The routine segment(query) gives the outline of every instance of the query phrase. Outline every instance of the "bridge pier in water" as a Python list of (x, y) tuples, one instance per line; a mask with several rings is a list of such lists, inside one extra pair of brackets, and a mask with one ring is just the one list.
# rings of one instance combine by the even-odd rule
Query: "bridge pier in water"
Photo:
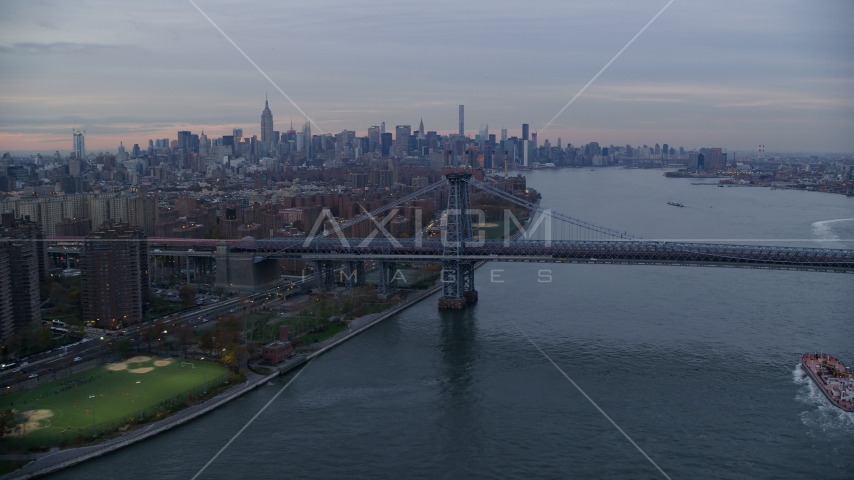
[(472, 174), (464, 172), (453, 172), (446, 175), (449, 184), (448, 203), (445, 213), (444, 244), (441, 278), (443, 293), (437, 304), (439, 309), (464, 309), (468, 303), (477, 303), (478, 295), (474, 285), (474, 262), (470, 260), (462, 260), (458, 258), (464, 250), (466, 243), (471, 241), (473, 237), (470, 209), (469, 183)]

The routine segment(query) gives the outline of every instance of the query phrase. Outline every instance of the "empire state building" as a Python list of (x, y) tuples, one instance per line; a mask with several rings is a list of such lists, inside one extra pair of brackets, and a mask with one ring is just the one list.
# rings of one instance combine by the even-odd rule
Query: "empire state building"
[(273, 140), (273, 133), (274, 129), (273, 124), (273, 117), (268, 105), (268, 102), (265, 98), (265, 107), (262, 113), (261, 120), (261, 142), (266, 145), (270, 145)]

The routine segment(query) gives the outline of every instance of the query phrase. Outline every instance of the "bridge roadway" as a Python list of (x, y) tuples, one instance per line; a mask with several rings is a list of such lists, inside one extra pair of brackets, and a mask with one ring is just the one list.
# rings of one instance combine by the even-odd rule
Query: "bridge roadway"
[[(842, 272), (854, 274), (854, 250), (815, 248), (646, 241), (563, 241), (513, 240), (508, 243), (503, 240), (470, 241), (460, 252), (459, 260), (486, 260), (508, 262), (527, 262), (715, 266)], [(148, 238), (150, 254), (209, 257), (216, 256), (216, 246), (226, 244), (230, 255), (253, 254), (255, 263), (272, 258), (297, 258), (310, 260), (354, 261), (358, 260), (385, 261), (434, 262), (444, 259), (444, 243), (438, 239), (396, 239), (375, 238), (367, 241), (360, 238), (316, 237), (306, 244), (306, 237), (232, 240)], [(84, 239), (52, 238), (48, 241), (75, 243)]]
[[(501, 239), (467, 243), (454, 258), (461, 260), (483, 260), (512, 262), (623, 264), (713, 266), (843, 272), (854, 273), (854, 250), (811, 248), (644, 241), (559, 241), (517, 240), (506, 242)], [(298, 258), (309, 260), (355, 261), (360, 260), (389, 261), (441, 261), (444, 257), (445, 246), (440, 239), (370, 239), (315, 238), (306, 245), (306, 238), (277, 238), (273, 239), (236, 241), (230, 244), (230, 254), (253, 254), (256, 263), (272, 258)]]

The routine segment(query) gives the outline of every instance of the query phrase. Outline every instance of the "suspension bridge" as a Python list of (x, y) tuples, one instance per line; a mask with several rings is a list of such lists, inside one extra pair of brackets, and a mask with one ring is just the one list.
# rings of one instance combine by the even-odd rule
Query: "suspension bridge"
[[(840, 249), (656, 241), (642, 238), (546, 209), (487, 182), (475, 179), (468, 169), (456, 169), (445, 174), (442, 180), (369, 212), (327, 227), (305, 237), (231, 240), (149, 238), (149, 254), (185, 257), (189, 271), (190, 258), (211, 257), (216, 259), (216, 285), (228, 289), (254, 289), (279, 281), (278, 259), (298, 259), (314, 262), (314, 286), (322, 291), (335, 288), (337, 270), (348, 288), (365, 284), (365, 262), (373, 262), (379, 272), (378, 293), (386, 296), (397, 289), (395, 274), (398, 263), (441, 263), (442, 296), (439, 300), (439, 308), (460, 309), (477, 300), (474, 278), (475, 265), (483, 261), (519, 262), (704, 266), (854, 273), (854, 250)], [(439, 188), (448, 188), (446, 209), (441, 213), (440, 236), (432, 236), (421, 227), (411, 239), (394, 238), (384, 227), (396, 214), (396, 208)], [(510, 215), (504, 226), (509, 234), (510, 221), (517, 222), (516, 236), (489, 240), (473, 232), (482, 219), (481, 212), (471, 207), (472, 191), (487, 193), (529, 212), (528, 224), (523, 225)], [(366, 238), (347, 238), (343, 232), (356, 223), (373, 221), (374, 233)]]

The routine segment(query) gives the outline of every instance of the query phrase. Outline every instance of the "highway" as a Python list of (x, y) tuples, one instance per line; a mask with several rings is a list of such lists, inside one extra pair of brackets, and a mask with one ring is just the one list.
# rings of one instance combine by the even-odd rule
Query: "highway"
[(210, 305), (193, 307), (172, 315), (130, 326), (122, 330), (113, 331), (88, 328), (89, 335), (78, 341), (65, 347), (61, 347), (22, 358), (10, 363), (16, 363), (14, 367), (3, 369), (0, 373), (0, 389), (13, 384), (15, 375), (19, 370), (23, 375), (21, 381), (27, 380), (29, 375), (34, 374), (42, 375), (68, 366), (76, 361), (86, 361), (111, 352), (110, 342), (127, 338), (133, 342), (140, 342), (143, 330), (163, 319), (165, 331), (170, 331), (183, 324), (198, 326), (229, 313), (239, 313), (238, 309), (245, 308), (245, 303), (272, 299), (274, 296), (286, 299), (292, 295), (304, 293), (306, 289), (313, 281), (313, 276), (294, 281), (284, 281), (276, 286), (261, 292), (227, 300)]

